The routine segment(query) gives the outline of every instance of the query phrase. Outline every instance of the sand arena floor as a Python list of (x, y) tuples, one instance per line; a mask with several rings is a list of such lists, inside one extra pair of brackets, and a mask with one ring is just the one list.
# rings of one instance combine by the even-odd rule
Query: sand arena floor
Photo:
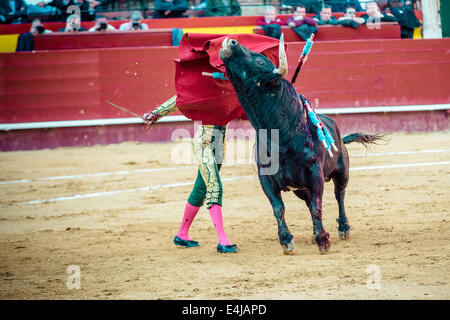
[[(187, 142), (160, 144), (126, 143), (117, 145), (6, 153), (0, 153), (0, 299), (356, 299), (450, 299), (450, 132), (420, 134), (393, 134), (390, 142), (367, 149), (357, 144), (348, 145), (352, 170), (346, 197), (347, 214), (352, 228), (352, 238), (348, 241), (339, 240), (336, 220), (338, 213), (332, 183), (327, 183), (323, 201), (324, 225), (331, 237), (332, 245), (329, 254), (319, 255), (316, 245), (311, 244), (312, 226), (310, 215), (304, 203), (290, 193), (283, 193), (286, 209), (286, 220), (295, 238), (295, 255), (285, 257), (278, 242), (276, 223), (267, 199), (260, 188), (254, 166), (250, 164), (225, 165), (221, 172), (224, 188), (224, 225), (232, 242), (238, 244), (240, 253), (232, 255), (221, 255), (215, 252), (217, 238), (207, 210), (202, 207), (189, 233), (202, 246), (189, 249), (174, 247), (172, 240), (179, 227), (186, 200), (197, 172), (192, 163), (174, 163), (182, 158), (177, 152), (190, 149)], [(68, 266), (79, 267), (81, 289), (68, 289)], [(227, 152), (250, 145), (254, 142), (241, 140), (234, 145), (229, 143)], [(390, 168), (374, 168), (386, 165)]]

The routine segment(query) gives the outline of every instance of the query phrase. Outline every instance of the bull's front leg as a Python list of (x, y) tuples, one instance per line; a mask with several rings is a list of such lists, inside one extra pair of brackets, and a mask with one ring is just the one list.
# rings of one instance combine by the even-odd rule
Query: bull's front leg
[(294, 246), (294, 240), (292, 235), (289, 230), (284, 217), (285, 209), (284, 204), (281, 197), (281, 191), (275, 189), (271, 180), (268, 176), (264, 175), (260, 175), (259, 177), (262, 188), (264, 192), (268, 198), (272, 206), (274, 215), (276, 219), (278, 226), (278, 232), (279, 240), (283, 250), (283, 254), (293, 254)]
[(322, 223), (322, 199), (324, 184), (323, 172), (321, 167), (320, 162), (317, 162), (311, 166), (311, 182), (310, 186), (311, 200), (309, 204), (309, 209), (311, 214), (313, 225), (313, 230), (315, 238), (315, 241), (321, 254), (324, 254), (328, 252), (331, 246), (329, 234), (325, 230)]

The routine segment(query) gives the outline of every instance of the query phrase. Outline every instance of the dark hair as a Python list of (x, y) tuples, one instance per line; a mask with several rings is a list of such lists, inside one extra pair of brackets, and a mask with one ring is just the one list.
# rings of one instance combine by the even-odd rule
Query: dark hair
[(321, 9), (322, 11), (322, 9), (326, 9), (330, 8), (331, 10), (332, 6), (330, 5), (324, 4)]
[(356, 12), (356, 7), (352, 6), (353, 5), (348, 5), (345, 10), (346, 13), (348, 9), (354, 9)]
[(39, 34), (43, 34), (45, 32), (45, 28), (41, 25), (37, 25), (39, 26), (36, 26), (36, 30), (37, 30)]
[(292, 12), (294, 12), (298, 9), (296, 8), (304, 8), (306, 11), (306, 7), (305, 6), (301, 4), (298, 4), (291, 7)]

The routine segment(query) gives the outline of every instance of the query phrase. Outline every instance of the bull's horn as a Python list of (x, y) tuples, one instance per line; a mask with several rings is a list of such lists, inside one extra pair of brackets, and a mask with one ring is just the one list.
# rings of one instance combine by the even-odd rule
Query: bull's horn
[(280, 73), (284, 78), (287, 75), (288, 71), (288, 65), (287, 60), (284, 43), (284, 34), (282, 33), (280, 37), (279, 48), (279, 68), (274, 69), (275, 74), (276, 73)]
[(227, 50), (228, 48), (229, 50), (228, 46), (228, 42), (229, 38), (227, 37), (223, 40), (222, 44), (222, 48)]

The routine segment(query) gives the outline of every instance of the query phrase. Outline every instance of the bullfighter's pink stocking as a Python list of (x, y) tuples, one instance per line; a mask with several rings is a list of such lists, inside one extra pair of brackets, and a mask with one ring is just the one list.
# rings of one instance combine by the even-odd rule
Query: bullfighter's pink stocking
[(219, 243), (224, 246), (227, 245), (231, 245), (231, 243), (228, 238), (224, 230), (222, 214), (221, 206), (216, 204), (214, 204), (209, 210), (211, 217), (217, 232)]
[(192, 223), (200, 208), (201, 207), (196, 207), (187, 202), (183, 218), (181, 225), (177, 234), (178, 237), (184, 240), (193, 240), (188, 236), (189, 229)]

